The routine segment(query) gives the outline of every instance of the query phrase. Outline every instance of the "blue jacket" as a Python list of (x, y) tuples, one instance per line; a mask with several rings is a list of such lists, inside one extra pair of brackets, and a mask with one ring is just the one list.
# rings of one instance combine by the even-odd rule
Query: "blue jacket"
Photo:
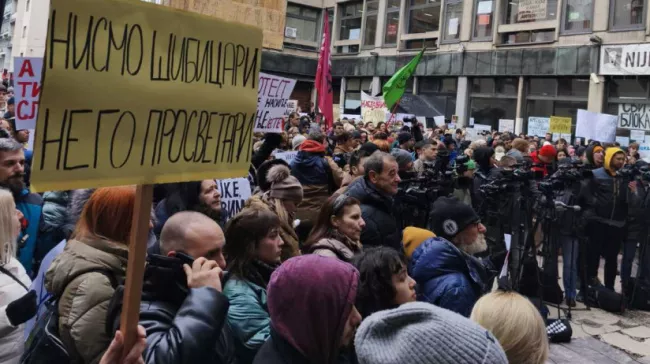
[(477, 300), (490, 289), (487, 284), (489, 280), (488, 269), (483, 262), (461, 251), (450, 242), (442, 238), (430, 238), (420, 245), (414, 252), (409, 265), (409, 274), (416, 281), (418, 288), (418, 300), (432, 304), (458, 313), (469, 318), (472, 309)]
[(39, 231), (41, 223), (42, 214), (43, 200), (40, 195), (31, 193), (25, 188), (21, 193), (19, 197), (15, 197), (16, 207), (24, 216), (28, 223), (27, 228), (21, 231), (18, 239), (19, 243), (18, 258), (28, 274), (33, 277), (35, 273), (33, 270), (35, 261), (34, 260), (36, 255), (44, 257), (47, 252), (43, 252), (39, 251)]
[(329, 181), (327, 169), (327, 163), (322, 153), (316, 153), (301, 151), (300, 150), (291, 164), (291, 174), (297, 178), (302, 185), (328, 185)]

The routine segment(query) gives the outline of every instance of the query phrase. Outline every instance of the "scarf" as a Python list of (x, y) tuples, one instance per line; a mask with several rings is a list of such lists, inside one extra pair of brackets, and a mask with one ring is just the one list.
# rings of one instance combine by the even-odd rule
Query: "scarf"
[(244, 278), (249, 281), (265, 289), (266, 289), (270, 280), (272, 274), (275, 270), (281, 264), (276, 264), (272, 265), (268, 264), (256, 259), (252, 261), (250, 269), (247, 269), (244, 273)]

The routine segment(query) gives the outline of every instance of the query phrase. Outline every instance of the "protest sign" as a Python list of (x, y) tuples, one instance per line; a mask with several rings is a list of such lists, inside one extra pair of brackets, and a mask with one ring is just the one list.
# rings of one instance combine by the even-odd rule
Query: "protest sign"
[(568, 142), (567, 143), (571, 144), (572, 135), (571, 134), (557, 133), (553, 133), (552, 136), (552, 140), (554, 141), (558, 141), (559, 139), (563, 139)]
[(254, 132), (271, 132), (278, 133), (282, 132), (282, 121), (287, 109), (289, 98), (295, 86), (296, 80), (281, 77), (260, 72), (259, 75), (258, 101), (257, 106), (257, 114), (255, 122)]
[(619, 104), (618, 116), (619, 122), (619, 128), (630, 129), (638, 129), (646, 131), (650, 131), (650, 106), (643, 104)]
[[(193, 181), (209, 178), (228, 178), (246, 175), (250, 165), (253, 127), (256, 121), (256, 95), (258, 91), (258, 74), (261, 61), (261, 31), (255, 28), (149, 3), (108, 0), (53, 0), (50, 9), (50, 24), (47, 35), (43, 82), (36, 128), (34, 159), (31, 175), (32, 189), (37, 192), (120, 185)], [(278, 90), (266, 81), (265, 88)]]
[(298, 151), (289, 151), (287, 152), (283, 152), (277, 153), (274, 155), (275, 159), (280, 159), (286, 161), (289, 165), (294, 160), (298, 153)]
[(614, 115), (605, 114), (587, 111), (588, 110), (578, 109), (576, 127), (576, 137), (581, 137), (602, 142), (614, 142), (615, 140), (616, 130), (618, 117)]
[(548, 131), (550, 126), (550, 118), (546, 117), (539, 117), (531, 116), (528, 120), (528, 135), (533, 136), (544, 137)]
[(298, 110), (298, 100), (287, 100), (286, 107), (285, 116), (289, 116), (292, 112), (297, 112)]
[(334, 104), (333, 107), (333, 120), (336, 121), (340, 121), (341, 117), (341, 111), (340, 104)]
[(16, 57), (14, 61), (14, 70), (16, 70), (15, 89), (15, 122), (16, 130), (29, 129), (34, 129), (36, 125), (37, 114), (41, 85), (43, 58), (31, 57)]
[(644, 143), (640, 143), (638, 152), (643, 160), (647, 162), (650, 162), (650, 143), (642, 142)]
[(645, 140), (645, 131), (641, 130), (630, 130), (630, 139), (634, 141), (640, 142), (644, 142)]
[(619, 143), (620, 145), (624, 147), (628, 147), (629, 146), (630, 138), (628, 137), (620, 136), (616, 136), (615, 141)]
[(469, 118), (469, 126), (474, 126), (475, 122), (475, 120), (472, 116), (472, 118)]
[(517, 22), (538, 21), (546, 19), (547, 15), (547, 0), (519, 0), (517, 10)]
[(513, 132), (514, 130), (515, 121), (512, 119), (499, 119), (499, 125), (498, 123), (499, 128), (498, 131), (501, 132)]
[(445, 125), (445, 117), (443, 116), (434, 116), (433, 118), (436, 125), (444, 127)]
[(456, 127), (456, 123), (449, 123), (448, 126), (449, 129), (455, 129)]
[(245, 203), (251, 196), (251, 192), (250, 183), (247, 178), (234, 178), (228, 179), (216, 180), (218, 190), (221, 195), (221, 207), (223, 212), (225, 212), (226, 218), (228, 220), (239, 212), (243, 208)]
[(550, 116), (549, 133), (571, 134), (571, 123), (572, 119), (569, 117), (564, 117)]
[(373, 97), (362, 91), (361, 94), (361, 112), (364, 123), (371, 122), (375, 124), (375, 125), (380, 122), (386, 121), (386, 114), (389, 112), (384, 101), (383, 96), (379, 96)]

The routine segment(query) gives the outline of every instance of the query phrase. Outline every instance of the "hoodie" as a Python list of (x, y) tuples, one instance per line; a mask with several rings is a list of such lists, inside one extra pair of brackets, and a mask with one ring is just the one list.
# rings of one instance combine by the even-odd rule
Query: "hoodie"
[(493, 148), (487, 147), (478, 147), (473, 154), (473, 158), (478, 167), (474, 177), (473, 186), (473, 197), (472, 199), (473, 207), (478, 211), (483, 204), (483, 197), (480, 191), (480, 187), (488, 182), (488, 179), (494, 167), (490, 161), (491, 158), (495, 153)]
[[(282, 362), (273, 360), (273, 356), (284, 358), (283, 362), (308, 362), (314, 364), (329, 364), (337, 362), (340, 350), (340, 344), (346, 322), (354, 305), (358, 287), (359, 273), (352, 265), (332, 258), (311, 254), (293, 258), (285, 262), (272, 274), (268, 289), (268, 306), (273, 334), (260, 350), (254, 363)], [(302, 360), (288, 360), (290, 356), (286, 351), (293, 351), (292, 357), (299, 356)], [(283, 346), (284, 350), (277, 348)]]
[(621, 178), (616, 178), (616, 172), (611, 167), (611, 161), (616, 154), (625, 152), (618, 148), (607, 148), (604, 159), (604, 167), (593, 170), (593, 176), (588, 185), (588, 190), (586, 188), (587, 218), (616, 227), (623, 227), (627, 218), (628, 204), (628, 194), (627, 179)]
[(589, 146), (588, 146), (585, 152), (586, 157), (587, 159), (587, 163), (585, 163), (585, 168), (591, 170), (602, 167), (602, 165), (597, 165), (594, 159), (594, 149), (597, 148), (603, 149), (601, 148), (603, 147), (598, 144), (593, 144)]

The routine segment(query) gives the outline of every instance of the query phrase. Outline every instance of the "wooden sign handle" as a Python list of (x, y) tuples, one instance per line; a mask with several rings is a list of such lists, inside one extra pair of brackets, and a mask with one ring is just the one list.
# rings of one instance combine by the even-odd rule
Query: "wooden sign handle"
[(129, 245), (129, 250), (127, 272), (120, 325), (120, 329), (124, 338), (123, 357), (125, 357), (129, 351), (134, 345), (137, 339), (137, 327), (139, 320), (140, 306), (146, 255), (148, 235), (149, 233), (153, 195), (153, 185), (137, 185), (132, 224)]

